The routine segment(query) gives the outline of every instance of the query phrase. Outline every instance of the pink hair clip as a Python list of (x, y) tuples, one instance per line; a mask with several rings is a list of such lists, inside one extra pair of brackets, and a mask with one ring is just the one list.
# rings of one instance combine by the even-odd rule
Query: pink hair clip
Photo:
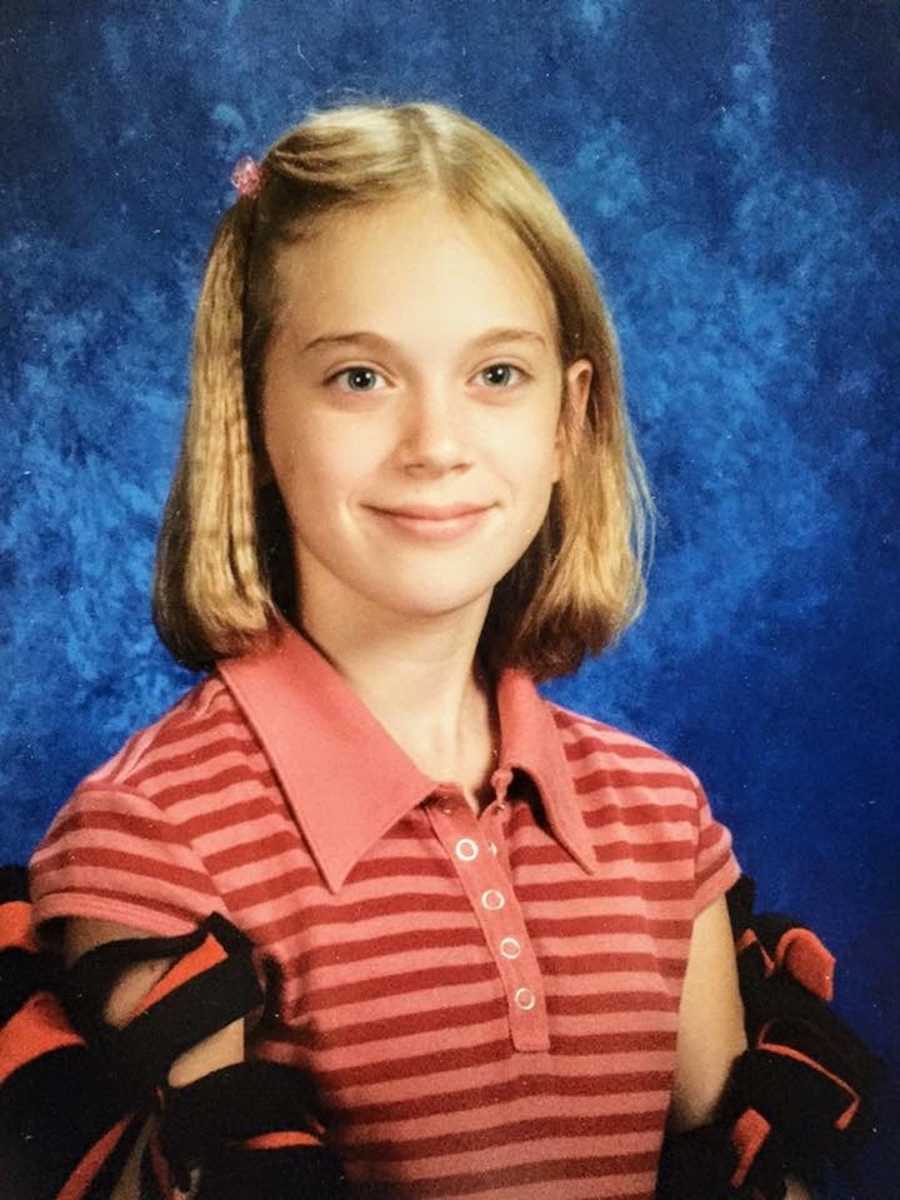
[(250, 156), (243, 156), (237, 161), (231, 174), (231, 181), (242, 198), (254, 199), (258, 196), (263, 184), (265, 176), (265, 169), (263, 165), (258, 163)]

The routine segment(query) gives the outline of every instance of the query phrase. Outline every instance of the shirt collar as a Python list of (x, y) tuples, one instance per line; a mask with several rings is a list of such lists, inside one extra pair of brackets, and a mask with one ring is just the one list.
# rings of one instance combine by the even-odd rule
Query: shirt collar
[[(219, 662), (218, 670), (262, 745), (315, 860), (332, 892), (337, 891), (361, 857), (403, 816), (431, 794), (439, 782), (422, 773), (337, 670), (311, 642), (288, 625), (267, 650)], [(576, 797), (564, 749), (549, 707), (526, 672), (509, 668), (503, 671), (496, 687), (501, 739), (498, 772), (522, 769), (534, 779), (553, 835), (586, 872), (595, 873), (598, 866)]]

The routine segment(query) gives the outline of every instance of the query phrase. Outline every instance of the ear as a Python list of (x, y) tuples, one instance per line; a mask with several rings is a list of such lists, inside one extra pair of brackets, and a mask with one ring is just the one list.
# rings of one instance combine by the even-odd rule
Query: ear
[(559, 481), (566, 455), (573, 454), (577, 451), (584, 425), (593, 374), (593, 365), (589, 359), (582, 358), (577, 360), (566, 369), (564, 379), (564, 399), (557, 428), (555, 447), (556, 464), (554, 478), (554, 482)]

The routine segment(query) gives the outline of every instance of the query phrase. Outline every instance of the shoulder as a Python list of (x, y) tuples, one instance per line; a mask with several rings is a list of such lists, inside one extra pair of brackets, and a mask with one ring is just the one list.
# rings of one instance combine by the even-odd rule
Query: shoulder
[(582, 816), (602, 854), (615, 852), (622, 855), (626, 846), (631, 857), (641, 863), (642, 878), (666, 886), (679, 879), (684, 886), (684, 898), (691, 898), (694, 915), (720, 896), (735, 882), (741, 870), (733, 853), (731, 832), (713, 816), (706, 794), (695, 772), (672, 756), (636, 736), (548, 701), (556, 724)]
[(236, 767), (238, 771), (257, 748), (243, 717), (222, 680), (213, 675), (195, 686), (154, 722), (133, 734), (112, 757), (83, 778), (57, 813), (32, 857), (31, 866), (81, 857), (99, 868), (99, 855), (110, 868), (124, 860), (123, 855), (138, 848), (174, 846), (191, 841), (190, 815), (198, 808), (210, 809), (210, 795), (219, 793)]
[(83, 779), (55, 817), (30, 859), (29, 874), (37, 921), (76, 916), (118, 923), (165, 935), (184, 932), (221, 903), (198, 845), (198, 830), (214, 819), (230, 778), (247, 774), (245, 762), (255, 745), (234, 702), (221, 680), (214, 676), (198, 684), (152, 724), (134, 734), (113, 757)]
[(624, 730), (547, 700), (573, 779), (585, 786), (591, 781), (600, 789), (616, 788), (626, 799), (631, 792), (644, 798), (651, 793), (673, 797), (680, 793), (694, 801), (703, 794), (696, 774), (686, 765), (665, 751)]
[(76, 788), (76, 797), (98, 791), (122, 793), (145, 799), (165, 809), (177, 794), (172, 785), (184, 786), (214, 778), (225, 760), (254, 751), (256, 743), (241, 711), (227, 687), (219, 676), (213, 674), (196, 685), (155, 721), (132, 735), (113, 756), (86, 776)]

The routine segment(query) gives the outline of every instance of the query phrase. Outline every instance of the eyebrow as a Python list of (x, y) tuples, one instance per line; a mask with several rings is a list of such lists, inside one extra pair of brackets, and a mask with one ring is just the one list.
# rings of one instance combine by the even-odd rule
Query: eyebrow
[[(331, 333), (319, 336), (306, 344), (300, 353), (336, 346), (352, 344), (365, 346), (370, 345), (378, 349), (390, 348), (392, 344), (390, 340), (372, 331), (359, 330), (346, 333)], [(498, 327), (487, 330), (469, 343), (469, 349), (478, 349), (498, 343), (521, 342), (534, 343), (546, 348), (546, 339), (538, 332), (522, 328), (510, 327)]]

